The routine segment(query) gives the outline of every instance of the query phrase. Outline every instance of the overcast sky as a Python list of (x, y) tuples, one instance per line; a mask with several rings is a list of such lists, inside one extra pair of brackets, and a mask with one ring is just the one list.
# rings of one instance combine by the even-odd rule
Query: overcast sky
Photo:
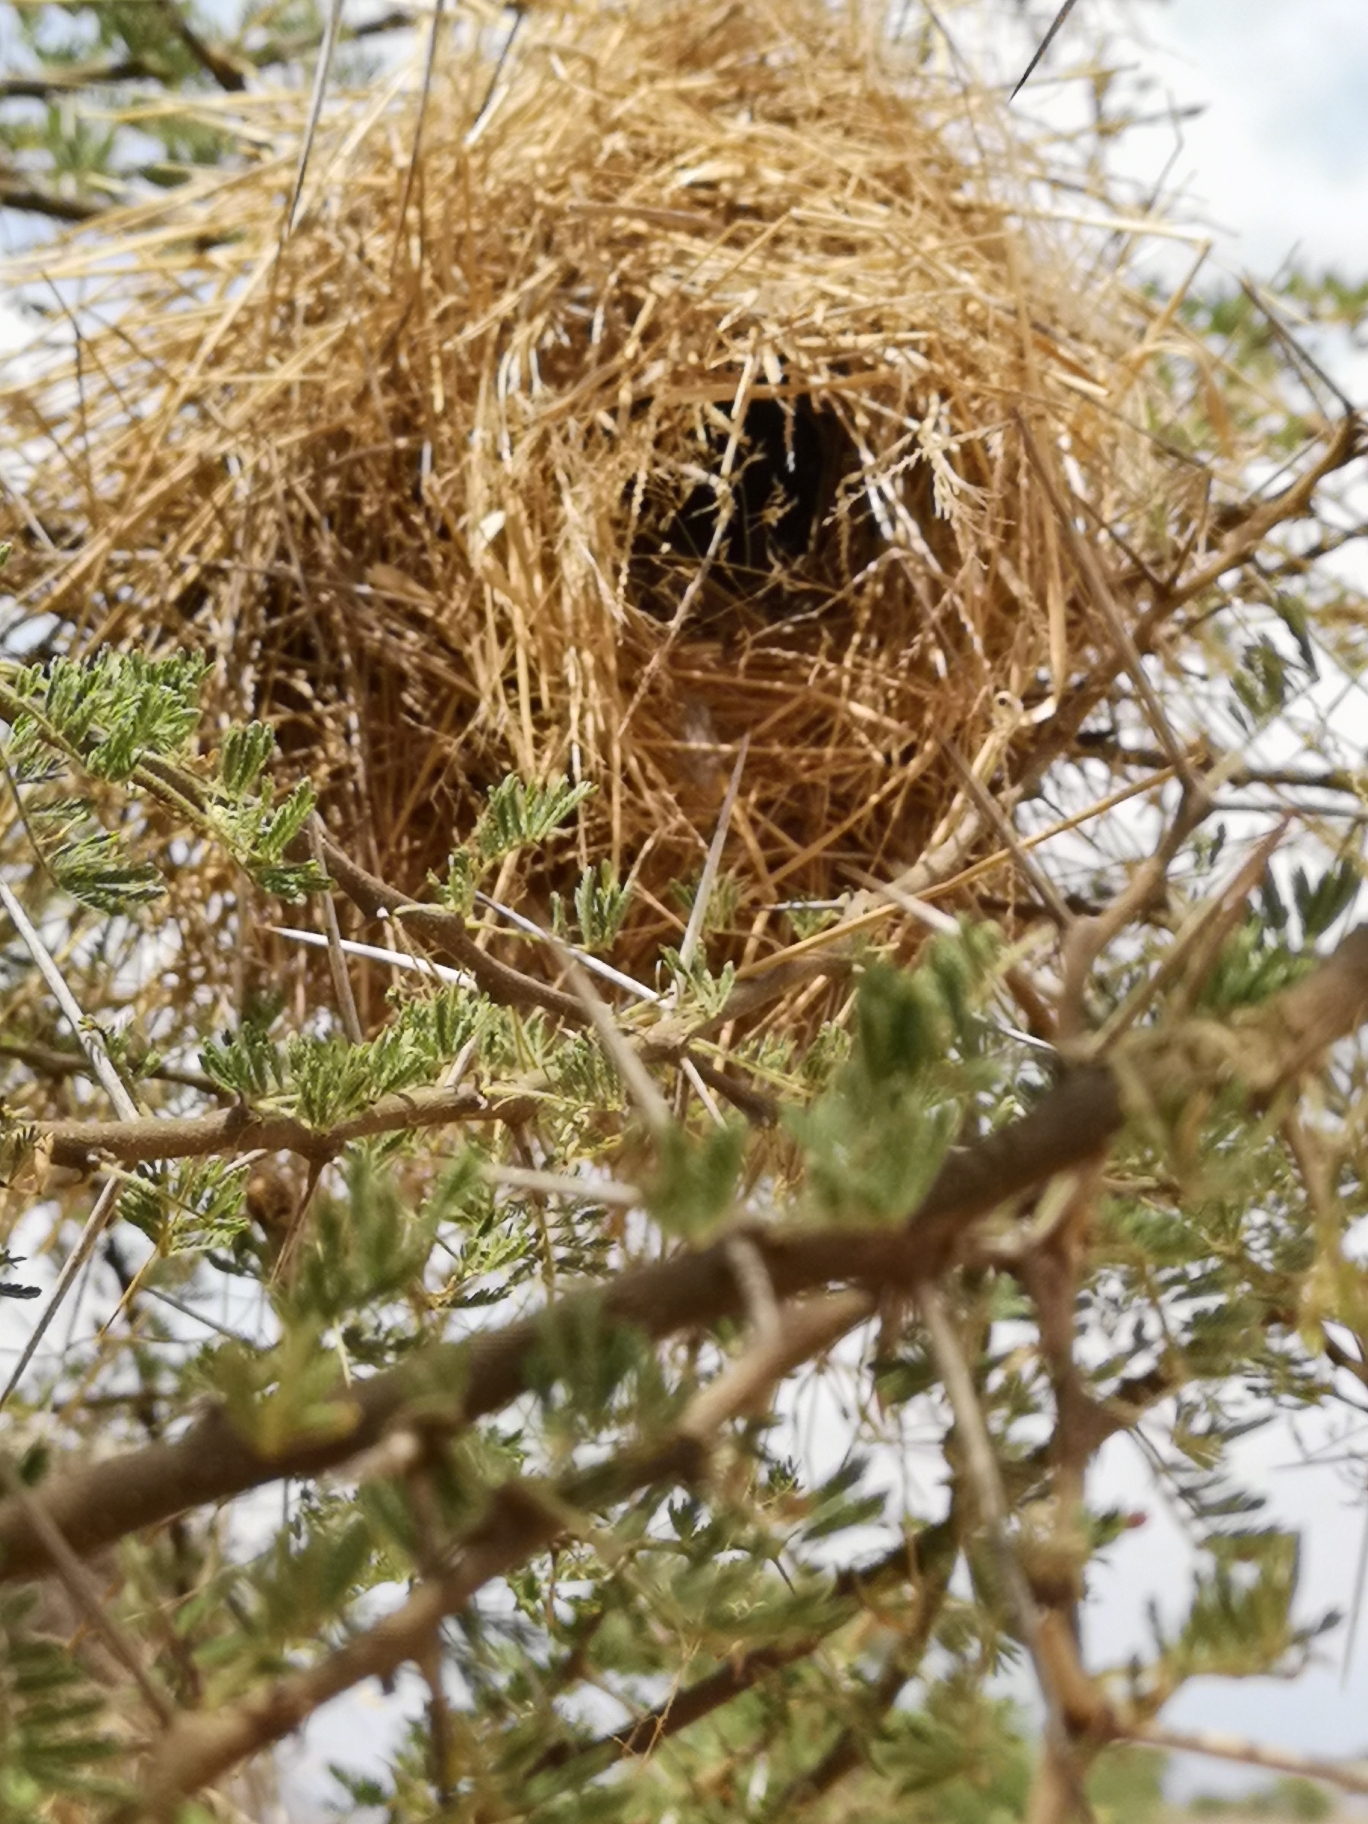
[(1310, 266), (1336, 266), (1345, 276), (1368, 277), (1368, 7), (1363, 0), (1171, 0), (1142, 9), (1145, 28), (1155, 41), (1154, 72), (1180, 100), (1208, 102), (1203, 116), (1185, 124), (1178, 168), (1207, 217), (1223, 228), (1222, 252), (1262, 274), (1270, 273), (1296, 248)]

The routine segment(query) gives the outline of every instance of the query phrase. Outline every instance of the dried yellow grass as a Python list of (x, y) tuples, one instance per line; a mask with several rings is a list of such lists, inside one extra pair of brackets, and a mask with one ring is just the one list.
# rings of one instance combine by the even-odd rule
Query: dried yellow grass
[[(1200, 533), (1210, 475), (1168, 453), (1153, 432), (1170, 411), (1154, 362), (1179, 339), (1171, 313), (1129, 288), (1130, 224), (1109, 237), (1061, 222), (1041, 156), (1022, 144), (998, 95), (966, 87), (929, 39), (907, 47), (813, 0), (586, 2), (529, 14), (499, 78), (473, 49), (438, 64), (402, 225), (416, 107), (411, 77), (332, 105), (313, 153), (298, 227), (280, 246), (304, 99), (271, 97), (241, 116), (259, 162), (206, 178), (41, 255), (104, 319), (71, 360), (0, 397), (5, 433), (38, 454), (26, 499), (60, 551), (31, 538), (14, 572), (29, 607), (70, 621), (78, 644), (199, 645), (214, 657), (214, 710), (271, 721), (290, 767), (313, 775), (333, 834), (375, 873), (413, 891), (469, 829), (485, 790), (509, 772), (595, 781), (571, 837), (533, 879), (500, 883), (533, 908), (603, 855), (640, 888), (618, 960), (642, 968), (686, 917), (672, 889), (697, 877), (741, 742), (749, 742), (724, 859), (736, 885), (732, 955), (761, 959), (794, 937), (778, 906), (902, 871), (970, 805), (963, 765), (991, 787), (1022, 772), (1115, 647), (1078, 563), (1079, 538), (1130, 588)], [(1063, 536), (1056, 503), (1067, 495), (1076, 541)], [(1029, 459), (1024, 419), (1053, 478)]]

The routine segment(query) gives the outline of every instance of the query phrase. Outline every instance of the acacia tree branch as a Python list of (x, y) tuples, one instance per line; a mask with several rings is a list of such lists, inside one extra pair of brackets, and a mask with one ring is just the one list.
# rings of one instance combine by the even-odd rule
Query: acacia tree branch
[(108, 1053), (101, 1035), (75, 999), (38, 933), (8, 884), (0, 880), (0, 901), (88, 1059), (93, 1073), (122, 1121), (137, 1120), (137, 1107)]
[(1152, 633), (1155, 624), (1216, 584), (1222, 575), (1246, 561), (1278, 525), (1308, 514), (1316, 489), (1327, 476), (1349, 465), (1362, 451), (1363, 424), (1358, 415), (1352, 412), (1340, 420), (1319, 459), (1279, 493), (1251, 507), (1214, 554), (1202, 566), (1178, 582), (1141, 620), (1137, 632), (1137, 645)]
[[(47, 100), (57, 96), (136, 82), (147, 82), (168, 86), (177, 80), (176, 74), (160, 63), (145, 56), (132, 55), (60, 67), (48, 65), (40, 71), (0, 79), (0, 102), (19, 99)], [(319, 32), (305, 32), (268, 40), (254, 48), (209, 43), (201, 38), (167, 5), (168, 23), (182, 43), (220, 87), (238, 93), (246, 87), (245, 72), (296, 60), (319, 46)], [(409, 10), (392, 9), (381, 16), (341, 29), (339, 41), (348, 42), (414, 26), (417, 16)]]
[[(1341, 419), (1319, 457), (1283, 492), (1250, 508), (1211, 559), (1169, 587), (1155, 592), (1150, 606), (1137, 615), (1130, 631), (1134, 646), (1142, 656), (1153, 651), (1165, 627), (1184, 606), (1216, 585), (1222, 576), (1250, 562), (1277, 525), (1306, 516), (1317, 488), (1329, 475), (1347, 467), (1362, 452), (1362, 424), (1357, 414)], [(1111, 653), (1066, 694), (1056, 714), (1042, 726), (1037, 741), (1026, 751), (1020, 789), (1032, 790), (1059, 756), (1070, 752), (1088, 715), (1105, 697), (1125, 663), (1119, 655)]]
[(252, 68), (237, 56), (203, 39), (194, 29), (173, 0), (156, 0), (156, 4), (169, 29), (197, 65), (225, 92), (243, 92), (246, 87), (246, 70)]
[[(367, 918), (402, 917), (406, 929), (428, 943), (446, 950), (492, 1000), (513, 1007), (538, 1007), (578, 1024), (584, 1023), (583, 1009), (575, 997), (529, 976), (482, 951), (470, 936), (465, 919), (453, 910), (416, 903), (358, 865), (322, 832), (317, 842), (329, 877)], [(221, 839), (208, 813), (211, 799), (204, 782), (185, 768), (158, 756), (144, 756), (132, 775), (132, 781), (178, 817), (188, 819), (210, 839)], [(0, 680), (0, 712), (13, 721), (16, 715), (36, 716), (33, 707)], [(296, 863), (316, 861), (313, 832), (306, 828), (288, 848), (287, 857)], [(55, 729), (44, 727), (45, 740), (79, 766), (85, 765), (82, 754)]]
[(1368, 1388), (1368, 1360), (1347, 1350), (1328, 1333), (1323, 1332), (1320, 1341), (1320, 1347), (1333, 1366), (1344, 1369), (1363, 1386)]
[[(461, 1343), (433, 1343), (394, 1368), (339, 1391), (336, 1411), (351, 1423), (331, 1424), (323, 1435), (305, 1434), (273, 1454), (258, 1448), (216, 1407), (173, 1442), (160, 1442), (98, 1464), (75, 1463), (51, 1475), (38, 1494), (76, 1551), (84, 1553), (206, 1502), (225, 1499), (280, 1478), (316, 1476), (377, 1445), (408, 1407), (421, 1400), (429, 1416), (440, 1410), (453, 1432), (499, 1410), (526, 1390), (533, 1357), (555, 1358), (558, 1338), (582, 1337), (586, 1325), (629, 1326), (656, 1340), (745, 1314), (745, 1301), (726, 1241), (632, 1269), (609, 1283), (573, 1291), (531, 1318)], [(1122, 1123), (1120, 1093), (1110, 1070), (1092, 1069), (1071, 1074), (1021, 1121), (948, 1158), (908, 1225), (784, 1232), (756, 1228), (749, 1236), (780, 1300), (828, 1285), (858, 1286), (882, 1295), (943, 1271), (963, 1243), (965, 1226), (1011, 1197), (1104, 1147)], [(0, 1501), (0, 1582), (46, 1569), (48, 1558), (22, 1513)]]
[(141, 1117), (124, 1121), (63, 1121), (34, 1123), (39, 1140), (50, 1141), (52, 1164), (86, 1172), (97, 1171), (102, 1161), (111, 1159), (126, 1167), (153, 1161), (252, 1151), (290, 1151), (312, 1162), (327, 1162), (353, 1141), (387, 1133), (413, 1130), (460, 1121), (527, 1121), (536, 1111), (539, 1099), (529, 1094), (486, 1097), (474, 1088), (457, 1086), (450, 1088), (420, 1088), (392, 1093), (325, 1129), (317, 1129), (289, 1113), (257, 1110), (243, 1104), (191, 1117)]
[[(40, 1497), (75, 1550), (85, 1553), (187, 1510), (287, 1476), (316, 1476), (375, 1446), (410, 1404), (422, 1400), (430, 1421), (456, 1431), (502, 1408), (526, 1390), (532, 1358), (593, 1324), (629, 1326), (656, 1340), (746, 1314), (728, 1246), (719, 1243), (632, 1269), (610, 1282), (572, 1292), (529, 1319), (459, 1344), (434, 1343), (395, 1368), (339, 1390), (334, 1413), (349, 1421), (297, 1438), (273, 1454), (258, 1448), (216, 1408), (177, 1439), (91, 1465), (63, 1466), (41, 1488)], [(1073, 1070), (1022, 1119), (948, 1155), (925, 1198), (904, 1227), (875, 1226), (785, 1231), (759, 1228), (748, 1233), (779, 1300), (830, 1285), (862, 1287), (877, 1295), (912, 1290), (974, 1254), (976, 1220), (1022, 1193), (1101, 1154), (1123, 1125), (1122, 1087), (1110, 1064)], [(1202, 1068), (1246, 1077), (1258, 1097), (1270, 1095), (1368, 1017), (1368, 925), (1353, 931), (1314, 973), (1229, 1026), (1200, 1026), (1200, 1034), (1223, 1040), (1219, 1056), (1198, 1061)], [(0, 1501), (0, 1581), (31, 1575), (50, 1563), (40, 1541), (14, 1505)], [(1171, 1047), (1156, 1053), (1150, 1066), (1170, 1091), (1180, 1060)], [(1144, 1051), (1129, 1064), (1144, 1068)]]
[(1265, 1747), (1242, 1738), (1222, 1734), (1176, 1730), (1154, 1723), (1139, 1723), (1128, 1726), (1123, 1722), (1117, 1728), (1119, 1738), (1176, 1752), (1199, 1754), (1325, 1782), (1348, 1792), (1368, 1795), (1368, 1762), (1336, 1762), (1281, 1749)]
[(1166, 754), (1167, 761), (1190, 790), (1192, 784), (1186, 751), (1175, 735), (1163, 705), (1142, 664), (1141, 656), (1092, 547), (1079, 533), (1051, 465), (1023, 415), (1015, 415), (1021, 442), (1050, 502), (1063, 539), (1087, 587), (1094, 607), (1108, 628), (1118, 662), (1127, 670), (1151, 729)]
[[(321, 831), (317, 842), (329, 877), (367, 919), (402, 919), (406, 930), (433, 947), (446, 950), (492, 1001), (515, 1008), (540, 1008), (578, 1026), (587, 1019), (580, 999), (489, 955), (472, 940), (465, 919), (454, 910), (415, 902), (360, 866)], [(636, 1040), (645, 1061), (677, 1058), (688, 1043), (764, 1006), (808, 974), (849, 967), (848, 959), (806, 958), (794, 969), (775, 969), (761, 979), (738, 983), (725, 1005), (705, 1020), (666, 1019)], [(181, 766), (158, 756), (145, 756), (133, 772), (133, 782), (178, 818), (187, 819), (210, 840), (221, 839), (210, 815), (210, 796), (203, 781)], [(6, 685), (0, 666), (0, 713), (12, 720), (21, 715), (42, 721), (33, 707)], [(43, 725), (44, 739), (79, 768), (85, 764), (81, 752), (54, 727)], [(317, 862), (313, 832), (303, 831), (288, 848), (288, 859), (300, 863)]]
[(111, 203), (87, 197), (63, 196), (44, 190), (27, 181), (12, 177), (0, 177), (0, 208), (22, 213), (43, 215), (53, 220), (74, 224), (84, 223), (105, 212)]
[[(1329, 768), (1314, 772), (1297, 767), (1261, 767), (1227, 764), (1218, 753), (1214, 758), (1224, 785), (1240, 788), (1263, 786), (1271, 788), (1307, 789), (1360, 797), (1368, 786), (1368, 773), (1338, 768)], [(1165, 770), (1169, 763), (1160, 749), (1126, 744), (1106, 732), (1084, 730), (1074, 739), (1077, 757), (1099, 759), (1118, 767), (1134, 767), (1157, 771)]]
[(73, 1248), (66, 1258), (52, 1292), (11, 1368), (9, 1376), (0, 1392), (0, 1409), (5, 1405), (19, 1384), (32, 1358), (65, 1298), (101, 1236), (111, 1224), (122, 1187), (118, 1179), (108, 1178), (100, 1191)]
[[(582, 1025), (586, 1016), (579, 1000), (499, 961), (478, 947), (470, 936), (465, 919), (456, 911), (416, 903), (357, 864), (329, 839), (323, 836), (320, 843), (324, 864), (332, 880), (366, 917), (401, 916), (406, 931), (449, 953), (457, 965), (470, 974), (482, 991), (501, 1004), (522, 1007), (536, 1006)], [(309, 838), (303, 835), (289, 851), (293, 860), (313, 859)]]
[(1046, 1710), (1046, 1736), (1050, 1754), (1072, 1762), (1065, 1695), (1059, 1687), (1054, 1664), (1045, 1643), (1043, 1618), (1023, 1572), (1010, 1531), (1010, 1512), (993, 1448), (974, 1385), (954, 1328), (938, 1289), (928, 1284), (919, 1289), (918, 1304), (932, 1355), (947, 1397), (964, 1454), (965, 1464), (999, 1569), (1016, 1628), (1031, 1657)]
[(909, 1679), (914, 1675), (924, 1655), (926, 1641), (919, 1626), (913, 1639), (899, 1644), (871, 1684), (865, 1686), (854, 1700), (859, 1719), (844, 1726), (813, 1768), (793, 1778), (765, 1808), (765, 1817), (777, 1823), (791, 1818), (826, 1794), (869, 1759), (871, 1741)]
[(42, 72), (0, 79), (0, 102), (15, 100), (46, 100), (96, 87), (112, 86), (133, 81), (167, 82), (169, 73), (144, 57), (131, 55), (96, 63), (74, 64), (63, 67), (48, 66)]
[(0, 1486), (30, 1514), (32, 1524), (44, 1540), (58, 1574), (82, 1617), (129, 1673), (152, 1714), (162, 1726), (169, 1723), (173, 1714), (171, 1705), (149, 1675), (131, 1642), (125, 1637), (94, 1584), (88, 1570), (6, 1458), (0, 1456)]
[[(409, 1660), (422, 1656), (444, 1617), (464, 1607), (482, 1586), (552, 1544), (566, 1529), (566, 1513), (579, 1489), (574, 1484), (546, 1494), (527, 1484), (508, 1484), (494, 1496), (484, 1522), (465, 1539), (445, 1573), (421, 1584), (399, 1609), (307, 1669), (282, 1678), (247, 1699), (214, 1711), (182, 1716), (156, 1749), (144, 1786), (148, 1814), (157, 1819), (174, 1819), (182, 1799), (292, 1732), (326, 1702), (367, 1678), (389, 1679)], [(686, 1479), (697, 1470), (698, 1446), (691, 1442), (674, 1463), (654, 1460), (634, 1478), (620, 1465), (617, 1492), (622, 1497), (657, 1479)]]
[(943, 1607), (960, 1550), (961, 1490), (952, 1482), (950, 1510), (945, 1520), (927, 1536), (936, 1540), (919, 1564), (922, 1573), (916, 1616), (872, 1687), (866, 1690), (861, 1708), (861, 1728), (849, 1722), (810, 1770), (793, 1778), (777, 1797), (766, 1804), (765, 1816), (779, 1824), (830, 1790), (868, 1758), (870, 1724), (877, 1726), (920, 1666)]
[(1177, 810), (1153, 855), (1141, 863), (1125, 890), (1097, 916), (1077, 920), (1066, 934), (1063, 947), (1063, 983), (1058, 1016), (1059, 1036), (1077, 1041), (1089, 1028), (1085, 998), (1090, 973), (1099, 956), (1126, 926), (1163, 896), (1172, 863), (1182, 845), (1210, 808), (1211, 801), (1202, 786), (1186, 785)]
[(945, 1522), (901, 1543), (882, 1558), (864, 1567), (849, 1567), (833, 1579), (823, 1600), (831, 1615), (830, 1624), (786, 1645), (769, 1644), (729, 1659), (711, 1672), (633, 1720), (632, 1724), (585, 1743), (561, 1742), (545, 1751), (529, 1770), (532, 1777), (574, 1764), (584, 1766), (587, 1776), (621, 1758), (649, 1755), (659, 1743), (676, 1735), (747, 1692), (772, 1673), (813, 1655), (838, 1630), (848, 1624), (865, 1600), (891, 1584), (912, 1582), (917, 1592), (919, 1618), (939, 1581), (943, 1559), (946, 1584), (954, 1561), (953, 1529)]
[(400, 1609), (303, 1672), (290, 1674), (240, 1703), (177, 1720), (154, 1753), (147, 1782), (150, 1812), (157, 1818), (174, 1818), (179, 1801), (300, 1726), (321, 1704), (368, 1677), (390, 1678), (405, 1662), (425, 1655), (440, 1620), (464, 1607), (483, 1583), (508, 1571), (574, 1529), (578, 1515), (604, 1509), (651, 1485), (700, 1481), (708, 1472), (711, 1441), (722, 1425), (748, 1406), (757, 1385), (769, 1385), (828, 1344), (851, 1322), (853, 1307), (866, 1302), (846, 1294), (792, 1304), (781, 1314), (772, 1334), (763, 1335), (694, 1397), (670, 1437), (568, 1477), (547, 1489), (529, 1481), (510, 1481), (494, 1492), (486, 1514), (447, 1557), (448, 1569), (424, 1582)]
[[(321, 42), (322, 33), (316, 30), (296, 33), (268, 40), (254, 49), (235, 49), (235, 54), (241, 55), (260, 69), (291, 61), (316, 50)], [(419, 15), (407, 8), (392, 8), (384, 13), (351, 25), (343, 25), (338, 31), (338, 42), (343, 43), (386, 34), (394, 30), (410, 29), (416, 24)]]
[[(516, 1008), (538, 1007), (581, 1027), (589, 1020), (582, 1000), (493, 957), (476, 945), (461, 914), (449, 909), (415, 902), (367, 871), (324, 835), (321, 840), (323, 862), (331, 879), (366, 918), (402, 921), (404, 928), (432, 948), (445, 951), (492, 1001)], [(756, 1012), (807, 975), (850, 966), (845, 959), (815, 958), (792, 971), (776, 970), (760, 979), (737, 983), (724, 1006), (704, 1020), (665, 1018), (633, 1041), (647, 1062), (677, 1058), (690, 1039), (701, 1038), (736, 1019)], [(292, 860), (313, 859), (302, 838), (289, 851)]]
[[(87, 1053), (29, 1040), (0, 1038), (0, 1058), (12, 1058), (39, 1074), (58, 1080), (80, 1075), (94, 1076), (93, 1068)], [(173, 1066), (160, 1066), (141, 1073), (145, 1080), (169, 1083), (193, 1089), (207, 1096), (231, 1099), (232, 1094), (201, 1071)]]

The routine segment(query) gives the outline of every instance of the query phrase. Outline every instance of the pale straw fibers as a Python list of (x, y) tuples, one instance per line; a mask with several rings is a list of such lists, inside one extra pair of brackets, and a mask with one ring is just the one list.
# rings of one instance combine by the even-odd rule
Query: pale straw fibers
[[(304, 98), (226, 98), (256, 155), (34, 256), (85, 308), (79, 363), (11, 388), (0, 403), (8, 437), (39, 453), (27, 493), (30, 525), (9, 576), (30, 608), (74, 622), (82, 644), (198, 645), (214, 657), (213, 708), (277, 727), (285, 776), (312, 775), (334, 834), (367, 866), (413, 891), (469, 828), (485, 790), (505, 775), (586, 777), (598, 787), (540, 873), (499, 883), (534, 914), (589, 861), (608, 856), (640, 885), (618, 960), (641, 968), (683, 928), (677, 885), (697, 878), (741, 741), (750, 738), (723, 863), (735, 895), (715, 955), (761, 957), (795, 937), (782, 902), (827, 898), (910, 865), (966, 794), (960, 760), (996, 789), (1026, 768), (1115, 650), (1078, 567), (1078, 537), (1099, 556), (1124, 617), (1200, 528), (1213, 465), (1236, 474), (1241, 451), (1178, 457), (1166, 447), (1173, 351), (1191, 360), (1171, 310), (1130, 285), (1131, 234), (1063, 224), (1106, 203), (1053, 189), (1048, 150), (1024, 144), (1000, 95), (968, 87), (927, 23), (896, 44), (871, 19), (800, 0), (611, 4), (534, 9), (498, 73), (468, 32), (438, 61), (401, 228), (416, 115), (414, 76), (334, 100), (313, 151), (300, 223), (279, 248)], [(1026, 451), (1025, 420), (1052, 474), (1054, 500)]]

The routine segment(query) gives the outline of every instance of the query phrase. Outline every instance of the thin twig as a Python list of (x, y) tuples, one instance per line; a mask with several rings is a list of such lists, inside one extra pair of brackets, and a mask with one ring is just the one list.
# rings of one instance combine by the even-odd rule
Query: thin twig
[(139, 1118), (138, 1109), (107, 1052), (96, 1027), (84, 1015), (38, 933), (7, 883), (0, 881), (0, 900), (89, 1061), (93, 1071), (122, 1121), (135, 1121)]
[(1087, 1030), (1086, 988), (1092, 968), (1109, 943), (1165, 891), (1171, 865), (1182, 844), (1210, 809), (1210, 797), (1200, 787), (1194, 792), (1185, 791), (1176, 813), (1153, 854), (1141, 862), (1127, 887), (1096, 917), (1075, 919), (1068, 932), (1063, 948), (1062, 988), (1058, 1009), (1058, 1028), (1061, 1039), (1078, 1040)]
[(1017, 1629), (1032, 1659), (1047, 1716), (1046, 1734), (1052, 1750), (1065, 1766), (1074, 1760), (1063, 1705), (1052, 1665), (1044, 1647), (1041, 1615), (1022, 1569), (1010, 1531), (1010, 1512), (993, 1448), (971, 1376), (939, 1289), (928, 1282), (918, 1289), (917, 1301), (933, 1356), (952, 1411), (964, 1453), (966, 1467), (975, 1491)]
[(467, 132), (464, 143), (468, 147), (473, 144), (483, 130), (506, 65), (518, 37), (525, 14), (524, 6), (516, 4), (513, 9), (515, 15), (489, 78), (481, 103)]
[(1178, 776), (1191, 788), (1192, 781), (1187, 752), (1175, 736), (1163, 704), (1145, 672), (1141, 655), (1129, 628), (1116, 603), (1093, 549), (1077, 530), (1052, 469), (1024, 416), (1015, 414), (1022, 443), (1048, 497), (1063, 536), (1088, 587), (1090, 598), (1106, 623), (1116, 649), (1135, 686), (1151, 728)]
[[(606, 963), (588, 951), (558, 939), (565, 951), (591, 973), (644, 1001), (660, 1004), (663, 998), (660, 994)], [(475, 897), (476, 903), (487, 907), (530, 937), (543, 942), (547, 942), (547, 932), (536, 921), (477, 890)]]
[[(858, 1603), (881, 1592), (886, 1585), (911, 1583), (918, 1599), (917, 1629), (928, 1634), (939, 1612), (954, 1553), (943, 1552), (944, 1577), (926, 1577), (922, 1554), (926, 1534), (902, 1542), (878, 1561), (839, 1572), (828, 1585), (819, 1611), (825, 1618), (820, 1630), (781, 1645), (770, 1642), (728, 1657), (718, 1668), (633, 1719), (631, 1723), (585, 1744), (559, 1742), (546, 1750), (531, 1770), (533, 1775), (575, 1763), (595, 1772), (607, 1761), (650, 1754), (660, 1744), (749, 1691), (769, 1675), (816, 1653), (828, 1638), (850, 1621)], [(950, 1530), (946, 1522), (937, 1531)]]
[(687, 971), (691, 966), (701, 938), (705, 918), (718, 872), (749, 747), (749, 734), (742, 739), (695, 896), (689, 920), (678, 952), (681, 965)]
[(798, 1365), (831, 1346), (874, 1311), (875, 1303), (869, 1292), (844, 1292), (792, 1303), (777, 1315), (767, 1334), (758, 1332), (743, 1354), (692, 1399), (679, 1423), (679, 1435), (704, 1442), (733, 1416), (765, 1409), (773, 1387)]
[(73, 1248), (62, 1268), (50, 1300), (39, 1316), (0, 1395), (0, 1408), (4, 1407), (20, 1381), (57, 1312), (100, 1237), (112, 1219), (121, 1188), (119, 1181), (111, 1177), (104, 1184)]
[(390, 268), (390, 284), (394, 283), (403, 242), (408, 210), (422, 146), (422, 141), (443, 17), (445, 0), (436, 0), (427, 41), (422, 79), (410, 153), (395, 222), (395, 235)]
[(606, 1054), (654, 1136), (659, 1139), (673, 1126), (669, 1108), (638, 1054), (620, 1031), (610, 1011), (594, 987), (587, 973), (559, 940), (547, 934), (548, 941), (558, 950), (570, 984)]
[(144, 1280), (139, 1289), (146, 1295), (232, 1342), (249, 1348), (253, 1346), (247, 1337), (178, 1299), (156, 1286)]
[(331, 0), (322, 45), (316, 66), (313, 85), (294, 183), (280, 238), (281, 251), (296, 226), (306, 173), (322, 108), (342, 20), (343, 0)]
[(780, 1325), (780, 1312), (773, 1285), (761, 1254), (746, 1235), (737, 1234), (726, 1239), (724, 1245), (743, 1296), (749, 1320), (756, 1339), (765, 1342), (771, 1342), (778, 1336)]
[(1011, 854), (1021, 874), (1049, 909), (1060, 928), (1066, 932), (1073, 923), (1073, 917), (1054, 883), (1027, 851), (1002, 806), (964, 758), (954, 740), (945, 736), (941, 745), (987, 824), (995, 830), (1004, 846)]
[(241, 93), (246, 89), (246, 78), (243, 65), (238, 58), (200, 37), (174, 0), (157, 0), (157, 8), (173, 33), (199, 66), (226, 92)]
[(175, 1709), (155, 1685), (132, 1646), (114, 1620), (88, 1572), (48, 1512), (24, 1484), (6, 1456), (0, 1455), (0, 1485), (23, 1510), (30, 1524), (42, 1540), (50, 1560), (80, 1613), (129, 1673), (151, 1712), (164, 1727), (171, 1722)]
[(1348, 1792), (1368, 1794), (1368, 1762), (1334, 1762), (1280, 1748), (1270, 1748), (1232, 1735), (1176, 1730), (1156, 1723), (1139, 1723), (1128, 1726), (1122, 1723), (1117, 1732), (1126, 1739), (1175, 1752), (1198, 1754), (1321, 1781)]
[(687, 1055), (680, 1058), (680, 1068), (697, 1095), (715, 1126), (722, 1128), (726, 1126), (726, 1120), (700, 1070), (696, 1061)]
[[(407, 951), (400, 951), (339, 937), (336, 945), (344, 955), (382, 962), (394, 968), (414, 971), (448, 984), (474, 989), (476, 985), (474, 978), (466, 972), (436, 963)], [(311, 947), (326, 948), (330, 946), (330, 938), (322, 933), (295, 928), (270, 925), (264, 928), (271, 933)]]
[[(327, 838), (323, 844), (327, 868), (332, 879), (365, 916), (401, 918), (406, 928), (417, 933), (426, 942), (447, 948), (485, 994), (500, 1004), (516, 1007), (538, 1007), (582, 1025), (584, 1012), (578, 999), (535, 979), (484, 953), (469, 935), (465, 919), (459, 913), (442, 907), (419, 904), (364, 869)], [(291, 859), (307, 859), (308, 847), (302, 842), (290, 851)]]
[(640, 1208), (644, 1196), (637, 1186), (610, 1180), (577, 1178), (568, 1174), (490, 1163), (480, 1166), (480, 1174), (487, 1183), (500, 1187), (575, 1198), (612, 1207)]
[[(0, 1038), (0, 1058), (10, 1058), (27, 1065), (35, 1072), (57, 1079), (78, 1075), (94, 1075), (87, 1053), (18, 1039)], [(231, 1099), (231, 1094), (202, 1071), (174, 1066), (160, 1065), (145, 1072), (147, 1079), (192, 1089), (202, 1094), (223, 1099)]]
[[(322, 898), (331, 973), (346, 1036), (353, 1045), (361, 1045), (365, 1040), (344, 958), (341, 935), (331, 893), (324, 891)], [(322, 874), (327, 874), (323, 848), (322, 820), (316, 814), (310, 819), (309, 832), (315, 862)]]
[(1129, 1030), (1173, 978), (1186, 969), (1185, 985), (1175, 996), (1170, 1012), (1177, 1018), (1189, 1012), (1215, 961), (1220, 946), (1244, 912), (1250, 894), (1266, 872), (1269, 861), (1285, 837), (1291, 818), (1286, 816), (1253, 850), (1223, 887), (1191, 912), (1156, 965), (1107, 1019), (1085, 1048), (1086, 1056), (1101, 1055)]

